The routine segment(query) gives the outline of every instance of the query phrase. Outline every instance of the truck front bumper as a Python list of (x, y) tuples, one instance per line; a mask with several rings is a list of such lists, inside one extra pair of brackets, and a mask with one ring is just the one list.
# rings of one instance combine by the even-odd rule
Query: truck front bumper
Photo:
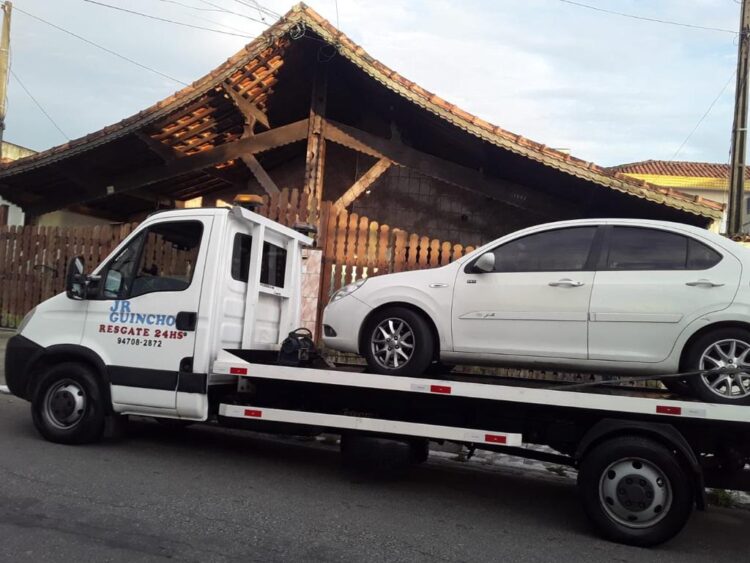
[(21, 335), (16, 335), (9, 339), (6, 349), (5, 358), (5, 376), (8, 387), (12, 394), (18, 397), (29, 400), (28, 392), (29, 392), (28, 386), (29, 376), (28, 371), (31, 364), (34, 359), (42, 349), (42, 347)]

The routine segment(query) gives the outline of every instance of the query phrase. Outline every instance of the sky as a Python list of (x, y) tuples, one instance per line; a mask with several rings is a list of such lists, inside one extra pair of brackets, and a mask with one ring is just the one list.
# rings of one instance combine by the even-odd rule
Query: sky
[[(728, 162), (737, 50), (738, 0), (576, 0), (595, 7), (649, 18), (722, 29), (730, 32), (705, 30), (622, 17), (578, 6), (563, 0), (308, 0), (308, 4), (386, 65), (456, 105), (510, 131), (605, 166), (648, 159)], [(40, 151), (85, 135), (134, 114), (183, 87), (179, 83), (109, 54), (31, 17), (36, 16), (182, 82), (191, 83), (219, 65), (277, 19), (254, 5), (282, 14), (294, 4), (286, 0), (100, 0), (96, 1), (186, 24), (211, 28), (225, 33), (195, 29), (127, 13), (82, 0), (13, 0), (11, 63), (5, 140)], [(31, 99), (30, 93), (63, 132), (59, 131)]]

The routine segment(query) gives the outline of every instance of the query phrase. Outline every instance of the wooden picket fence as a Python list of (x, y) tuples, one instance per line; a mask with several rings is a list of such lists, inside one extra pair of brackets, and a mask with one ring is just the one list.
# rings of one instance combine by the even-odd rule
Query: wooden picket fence
[[(66, 228), (29, 226), (19, 227), (0, 227), (0, 327), (16, 328), (26, 312), (42, 301), (64, 290), (66, 265), (73, 256), (83, 256), (89, 271), (98, 264), (136, 227), (137, 223)], [(434, 267), (446, 264), (470, 252), (474, 248), (435, 239), (389, 226), (345, 211), (337, 212), (331, 202), (323, 202), (316, 222), (318, 246), (323, 249), (323, 262), (320, 307), (327, 303), (329, 295), (344, 285), (360, 278), (394, 272)], [(288, 226), (308, 222), (308, 197), (297, 190), (284, 189), (275, 197), (265, 197), (259, 213)]]
[(0, 227), (0, 327), (16, 327), (28, 310), (40, 302), (64, 290), (66, 265), (73, 256), (83, 256), (89, 269), (103, 260), (111, 251), (137, 224), (110, 225), (73, 228), (25, 226)]

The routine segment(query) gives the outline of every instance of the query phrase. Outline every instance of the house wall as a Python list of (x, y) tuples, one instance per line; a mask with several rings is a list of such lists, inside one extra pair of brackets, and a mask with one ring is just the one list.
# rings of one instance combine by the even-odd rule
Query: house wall
[(39, 216), (36, 222), (37, 226), (62, 227), (78, 227), (85, 226), (106, 225), (113, 223), (107, 220), (86, 215), (79, 214), (69, 211), (56, 211)]

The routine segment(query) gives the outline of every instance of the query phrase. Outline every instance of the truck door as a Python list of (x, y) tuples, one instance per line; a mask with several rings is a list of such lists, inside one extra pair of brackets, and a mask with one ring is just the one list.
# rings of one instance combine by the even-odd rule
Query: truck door
[(112, 401), (117, 410), (128, 410), (127, 405), (140, 407), (133, 410), (175, 412), (179, 375), (180, 371), (190, 372), (196, 339), (196, 324), (208, 244), (213, 219), (209, 215), (181, 219), (168, 218), (152, 222), (148, 227), (136, 232), (98, 272), (100, 276), (99, 298), (88, 301), (88, 308), (82, 344), (98, 353), (106, 364), (110, 380)]

